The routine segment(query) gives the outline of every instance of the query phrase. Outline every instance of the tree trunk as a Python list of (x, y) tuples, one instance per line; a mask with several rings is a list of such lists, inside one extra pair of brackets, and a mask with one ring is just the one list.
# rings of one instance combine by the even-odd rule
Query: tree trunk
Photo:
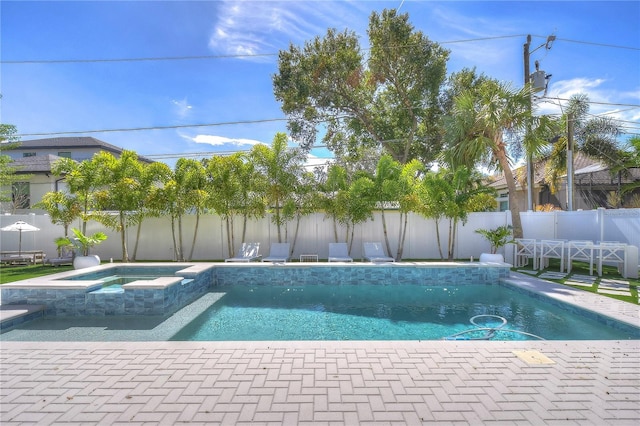
[(179, 256), (178, 260), (180, 261), (184, 261), (183, 241), (182, 222), (182, 215), (181, 215), (179, 216), (178, 217), (178, 228), (179, 248)]
[(143, 221), (141, 219), (137, 226), (136, 237), (133, 252), (131, 260), (135, 262), (137, 257), (137, 252), (139, 244), (139, 241), (141, 233), (141, 226)]
[(233, 244), (232, 233), (231, 228), (232, 230), (232, 225), (230, 224), (231, 218), (230, 220), (230, 215), (227, 215), (225, 220), (226, 224), (226, 228), (228, 252), (228, 257), (233, 257), (234, 249)]
[(383, 227), (383, 233), (387, 250), (387, 252), (390, 256), (391, 252), (388, 236), (385, 213), (384, 207), (381, 211), (381, 215)]
[(121, 241), (122, 251), (122, 261), (126, 263), (127, 262), (129, 261), (128, 253), (127, 249), (126, 240), (126, 229), (124, 216), (124, 212), (120, 212), (119, 216), (120, 226)]
[(350, 237), (348, 253), (351, 253), (352, 249), (352, 246), (354, 238), (355, 225), (352, 225), (351, 228), (351, 237)]
[(278, 204), (276, 202), (276, 207), (275, 211), (276, 217), (276, 223), (277, 229), (278, 243), (280, 243), (282, 242), (281, 233), (280, 214), (280, 209)]
[(176, 242), (175, 225), (175, 218), (172, 214), (171, 219), (171, 230), (173, 243), (174, 255), (174, 260), (176, 260), (179, 258), (178, 247)]
[(434, 219), (436, 228), (436, 235), (438, 248), (441, 260), (444, 260), (444, 258), (441, 246), (441, 240), (439, 230), (439, 221), (438, 219)]
[(295, 246), (299, 232), (299, 227), (301, 219), (301, 215), (297, 215), (296, 219), (296, 223), (293, 240), (291, 244), (291, 247), (289, 255), (291, 256), (292, 254), (295, 250)]
[(187, 259), (189, 262), (192, 259), (197, 237), (199, 224), (200, 214), (196, 214), (196, 220), (194, 233), (192, 241), (192, 243), (189, 255)]
[[(408, 213), (400, 213), (400, 229), (398, 243), (398, 247), (396, 260), (398, 261), (402, 260), (404, 244), (406, 236), (406, 232), (408, 223)], [(404, 216), (404, 221), (402, 220)]]
[(501, 141), (496, 144), (498, 148), (494, 150), (494, 155), (498, 161), (503, 171), (506, 181), (509, 193), (508, 197), (509, 203), (509, 208), (512, 216), (513, 236), (515, 238), (523, 238), (523, 232), (520, 214), (520, 210), (516, 202), (516, 184), (505, 150), (505, 146)]

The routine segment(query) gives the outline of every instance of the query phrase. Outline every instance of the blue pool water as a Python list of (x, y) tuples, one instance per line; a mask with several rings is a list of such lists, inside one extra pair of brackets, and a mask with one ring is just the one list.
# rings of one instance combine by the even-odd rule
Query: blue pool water
[(475, 321), (477, 325), (489, 328), (499, 328), (503, 317), (508, 323), (496, 331), (493, 340), (521, 340), (531, 338), (528, 333), (549, 340), (581, 340), (640, 339), (640, 330), (622, 325), (618, 328), (608, 326), (592, 316), (583, 315), (514, 289), (500, 285), (465, 285), (457, 287), (420, 286), (412, 285), (360, 285), (269, 286), (265, 285), (224, 286), (219, 290), (218, 300), (205, 311), (174, 335), (169, 340), (206, 341), (285, 340), (430, 340), (441, 339), (461, 333), (463, 337), (480, 338), (487, 332), (464, 333), (479, 328), (470, 323), (470, 319), (479, 316)]
[(137, 277), (148, 277), (145, 279), (151, 279), (164, 276), (174, 276), (177, 271), (184, 269), (184, 266), (174, 267), (176, 266), (154, 266), (150, 267), (144, 266), (130, 266), (126, 267), (115, 267), (87, 273), (81, 273), (70, 277), (60, 278), (60, 280), (68, 281), (87, 280), (96, 280), (111, 281), (119, 279), (121, 284), (133, 281)]
[(101, 280), (104, 287), (91, 293), (123, 293), (122, 285), (140, 280), (152, 280), (159, 277), (168, 276), (174, 276), (177, 272), (185, 267), (157, 266), (150, 267), (138, 266), (133, 267), (117, 267), (104, 270), (81, 274), (70, 277), (64, 278), (65, 281), (96, 280)]

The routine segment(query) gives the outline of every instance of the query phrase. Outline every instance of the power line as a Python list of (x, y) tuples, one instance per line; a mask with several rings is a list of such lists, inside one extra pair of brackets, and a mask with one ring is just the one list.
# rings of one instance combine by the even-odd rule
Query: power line
[(73, 63), (97, 63), (130, 62), (159, 61), (175, 61), (194, 60), (217, 59), (242, 58), (255, 57), (277, 56), (277, 53), (265, 53), (263, 54), (248, 54), (226, 55), (210, 55), (188, 56), (153, 57), (116, 58), (111, 58), (77, 59), (25, 60), (6, 60), (0, 61), (3, 64), (50, 64)]
[(18, 137), (46, 136), (51, 136), (73, 134), (87, 134), (98, 133), (121, 132), (139, 131), (160, 130), (188, 128), (203, 127), (210, 127), (230, 125), (249, 124), (255, 124), (271, 122), (286, 121), (286, 118), (272, 118), (270, 119), (265, 119), (249, 120), (226, 122), (199, 124), (173, 125), (145, 127), (127, 128), (105, 129), (95, 130), (73, 131), (48, 132), (36, 133), (28, 133), (15, 135)]
[[(53, 64), (76, 63), (108, 63), (131, 62), (172, 61), (202, 60), (233, 59), (268, 57), (278, 56), (278, 53), (255, 53), (253, 54), (202, 55), (186, 56), (135, 57), (129, 58), (98, 58), (76, 59), (44, 59), (22, 60), (0, 60), (0, 64), (24, 65), (31, 64)], [(514, 38), (526, 37), (526, 34), (511, 35), (484, 37), (436, 42), (441, 45), (465, 43)], [(605, 47), (640, 51), (640, 48), (583, 41), (559, 38), (556, 39), (559, 40), (575, 43)], [(411, 46), (404, 45), (402, 46), (391, 46), (394, 48)], [(547, 38), (540, 36), (533, 36), (536, 37)]]
[(636, 47), (616, 45), (600, 43), (593, 42), (589, 42), (576, 40), (560, 38), (556, 38), (557, 41), (564, 41), (566, 42), (580, 44), (597, 46), (602, 47), (622, 49), (640, 51), (640, 47)]
[[(640, 108), (640, 104), (615, 103), (603, 102), (601, 102), (589, 100), (587, 103), (590, 104), (600, 105), (613, 106), (622, 106), (627, 107)], [(569, 101), (572, 100), (567, 98), (553, 97), (546, 97), (543, 99), (551, 99), (563, 101)]]

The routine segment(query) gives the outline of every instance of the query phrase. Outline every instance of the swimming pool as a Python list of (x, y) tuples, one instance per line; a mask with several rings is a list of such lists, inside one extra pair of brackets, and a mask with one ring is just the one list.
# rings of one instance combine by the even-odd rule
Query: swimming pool
[[(0, 340), (350, 340), (409, 340), (486, 338), (488, 334), (500, 340), (520, 340), (534, 335), (546, 339), (570, 340), (579, 339), (639, 339), (640, 333), (637, 326), (638, 306), (622, 303), (601, 309), (603, 297), (528, 277), (516, 283), (507, 266), (501, 268), (472, 265), (358, 265), (350, 266), (250, 265), (202, 264), (197, 267), (210, 284), (200, 282), (208, 290), (167, 315), (165, 311), (142, 311), (144, 315), (120, 316), (117, 311), (72, 319), (63, 314), (36, 320), (0, 336)], [(153, 293), (143, 282), (140, 295), (151, 295), (148, 299), (132, 299), (133, 304), (144, 308), (155, 301), (174, 300), (173, 294)], [(105, 295), (88, 293), (85, 300), (106, 301)], [(42, 285), (41, 293), (49, 294), (49, 282)], [(596, 307), (591, 311), (580, 308), (590, 304)], [(136, 283), (133, 289), (124, 293), (136, 294)], [(20, 292), (25, 286), (16, 285)], [(469, 331), (484, 328), (477, 333)]]
[(262, 340), (436, 340), (446, 338), (461, 340), (520, 340), (540, 338), (548, 340), (579, 340), (634, 339), (640, 338), (640, 330), (622, 326), (612, 327), (580, 312), (569, 313), (560, 306), (503, 285), (491, 284), (467, 285), (456, 287), (358, 284), (354, 285), (320, 285), (310, 286), (250, 285), (228, 286), (218, 293), (217, 302), (173, 336), (170, 340), (205, 341)]

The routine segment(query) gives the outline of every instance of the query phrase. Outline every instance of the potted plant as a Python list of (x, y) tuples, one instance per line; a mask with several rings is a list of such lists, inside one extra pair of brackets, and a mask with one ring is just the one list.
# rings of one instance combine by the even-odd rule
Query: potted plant
[(481, 235), (490, 242), (491, 253), (482, 253), (480, 256), (480, 262), (493, 262), (504, 263), (504, 256), (497, 253), (497, 250), (505, 245), (513, 242), (512, 235), (512, 226), (508, 225), (505, 225), (489, 230), (485, 229), (477, 229), (475, 232)]
[(96, 255), (90, 255), (89, 252), (90, 248), (99, 244), (103, 241), (107, 239), (107, 235), (102, 232), (97, 232), (89, 236), (83, 234), (79, 229), (73, 228), (72, 230), (75, 235), (74, 244), (79, 253), (75, 257), (73, 263), (75, 269), (79, 269), (100, 265), (100, 258)]
[(73, 250), (75, 247), (72, 241), (67, 237), (58, 237), (53, 241), (56, 245), (57, 253), (58, 257), (62, 257), (64, 251), (67, 250)]

